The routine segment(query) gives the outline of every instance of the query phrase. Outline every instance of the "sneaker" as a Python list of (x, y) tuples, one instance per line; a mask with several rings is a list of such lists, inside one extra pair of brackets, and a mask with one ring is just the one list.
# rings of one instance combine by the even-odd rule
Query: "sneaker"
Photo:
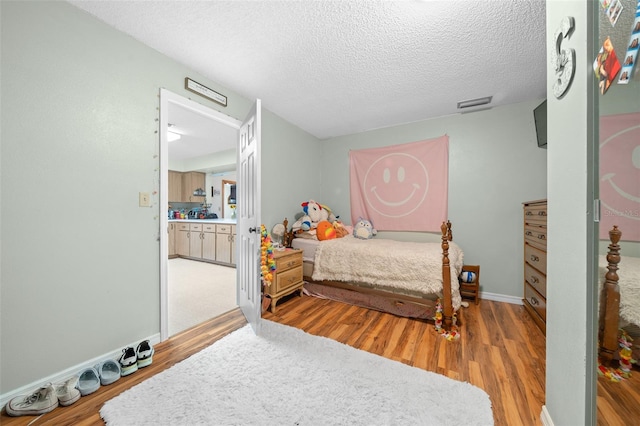
[(48, 384), (28, 395), (19, 396), (12, 399), (7, 403), (5, 409), (8, 415), (12, 416), (35, 415), (39, 415), (47, 413), (55, 409), (59, 404), (54, 387), (50, 384)]
[(152, 363), (152, 359), (154, 352), (154, 348), (150, 344), (148, 339), (139, 343), (136, 350), (137, 358), (137, 366), (140, 368), (146, 367)]
[(109, 359), (95, 366), (100, 378), (101, 385), (107, 385), (111, 384), (120, 379), (121, 375), (121, 368), (119, 363), (113, 360)]
[(122, 354), (119, 360), (119, 362), (121, 369), (121, 376), (126, 376), (137, 371), (138, 367), (137, 362), (137, 357), (135, 349), (132, 347), (128, 347), (122, 350)]
[(79, 376), (74, 376), (61, 383), (59, 383), (54, 385), (55, 392), (60, 405), (63, 406), (68, 406), (74, 403), (80, 399), (81, 395), (80, 391), (76, 388), (79, 380)]
[(78, 382), (77, 387), (80, 392), (82, 396), (88, 395), (98, 390), (100, 386), (100, 380), (98, 372), (95, 368), (87, 368), (80, 373)]

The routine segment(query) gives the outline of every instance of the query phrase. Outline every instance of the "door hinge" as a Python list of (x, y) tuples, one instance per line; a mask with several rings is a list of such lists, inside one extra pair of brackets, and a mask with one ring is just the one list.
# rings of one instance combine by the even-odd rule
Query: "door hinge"
[(594, 211), (593, 212), (594, 222), (598, 223), (599, 221), (600, 223), (600, 199), (594, 199), (594, 203), (593, 207)]

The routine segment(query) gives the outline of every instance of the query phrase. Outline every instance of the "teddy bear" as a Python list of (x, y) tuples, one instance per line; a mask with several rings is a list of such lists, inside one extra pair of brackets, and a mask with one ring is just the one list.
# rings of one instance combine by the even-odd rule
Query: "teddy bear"
[(364, 239), (370, 239), (377, 235), (377, 231), (369, 220), (360, 217), (356, 223), (353, 228), (353, 236), (357, 238)]
[(303, 208), (303, 212), (301, 216), (297, 218), (296, 222), (292, 225), (293, 231), (308, 231), (316, 228), (318, 223), (322, 221), (328, 221), (331, 223), (336, 220), (336, 218), (328, 207), (320, 204), (312, 200), (301, 203)]

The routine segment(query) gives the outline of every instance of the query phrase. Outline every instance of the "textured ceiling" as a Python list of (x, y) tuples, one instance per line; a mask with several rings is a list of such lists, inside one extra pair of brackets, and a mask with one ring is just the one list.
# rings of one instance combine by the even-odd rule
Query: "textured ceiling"
[(70, 1), (75, 5), (149, 46), (249, 99), (261, 98), (264, 107), (321, 139), (457, 113), (456, 105), (458, 101), (493, 95), (491, 107), (544, 98), (546, 91), (545, 0), (461, 1), (378, 1), (374, 0), (330, 1), (265, 1)]

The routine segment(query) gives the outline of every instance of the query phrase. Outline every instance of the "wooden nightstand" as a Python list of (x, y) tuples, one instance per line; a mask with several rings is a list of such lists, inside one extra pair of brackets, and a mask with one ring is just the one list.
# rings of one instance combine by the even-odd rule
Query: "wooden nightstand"
[(473, 272), (476, 276), (475, 281), (471, 283), (462, 282), (458, 276), (460, 287), (460, 292), (461, 296), (474, 299), (476, 306), (479, 302), (479, 285), (480, 265), (463, 265), (462, 270), (463, 271)]
[(299, 291), (301, 297), (304, 282), (303, 279), (303, 263), (302, 250), (290, 249), (280, 251), (274, 251), (274, 258), (276, 265), (276, 269), (271, 286), (266, 288), (266, 292), (272, 299), (270, 307), (271, 314), (276, 312), (276, 305), (279, 300), (295, 291)]

